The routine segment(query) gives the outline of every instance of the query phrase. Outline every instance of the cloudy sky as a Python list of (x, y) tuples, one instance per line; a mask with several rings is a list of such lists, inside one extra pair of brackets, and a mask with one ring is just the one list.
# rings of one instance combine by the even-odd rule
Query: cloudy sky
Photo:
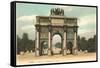
[(34, 26), (36, 22), (36, 16), (40, 15), (41, 17), (41, 15), (45, 16), (49, 16), (50, 14), (50, 9), (53, 8), (59, 7), (63, 9), (64, 9), (65, 16), (68, 17), (77, 17), (78, 19), (78, 26), (79, 24), (78, 35), (80, 35), (82, 37), (86, 37), (87, 40), (89, 38), (96, 34), (96, 8), (94, 7), (87, 7), (73, 6), (69, 6), (55, 5), (51, 5), (35, 4), (21, 3), (17, 3), (16, 6), (16, 26), (17, 36), (18, 34), (21, 38), (23, 36), (21, 35), (25, 32), (26, 33), (28, 33), (30, 39), (34, 39), (35, 37), (35, 26)]

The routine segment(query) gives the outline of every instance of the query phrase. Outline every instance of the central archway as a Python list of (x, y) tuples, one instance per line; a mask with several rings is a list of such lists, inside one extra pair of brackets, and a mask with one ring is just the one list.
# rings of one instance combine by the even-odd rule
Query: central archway
[(52, 37), (52, 54), (54, 55), (58, 54), (61, 54), (62, 50), (62, 37), (59, 33), (55, 33)]

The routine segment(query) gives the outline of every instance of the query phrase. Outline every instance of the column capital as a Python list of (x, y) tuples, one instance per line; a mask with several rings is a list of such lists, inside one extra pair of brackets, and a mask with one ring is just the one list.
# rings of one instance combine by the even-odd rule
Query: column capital
[(67, 32), (67, 25), (64, 25), (63, 28), (64, 32)]
[(37, 31), (40, 31), (40, 25), (38, 24), (35, 25)]
[(73, 29), (74, 32), (77, 32), (78, 26), (74, 26)]
[(49, 24), (48, 27), (49, 32), (51, 32), (52, 28), (51, 24), (50, 26)]

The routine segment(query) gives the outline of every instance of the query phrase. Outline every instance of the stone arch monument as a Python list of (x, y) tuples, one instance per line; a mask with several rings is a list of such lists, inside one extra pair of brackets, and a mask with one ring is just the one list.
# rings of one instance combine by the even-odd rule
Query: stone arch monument
[(68, 42), (71, 42), (73, 46), (72, 49), (72, 54), (75, 54), (76, 51), (74, 50), (77, 50), (77, 31), (78, 27), (77, 22), (77, 18), (73, 17), (69, 18), (71, 17), (68, 17), (64, 16), (64, 10), (59, 8), (52, 8), (50, 14), (51, 12), (50, 16), (36, 16), (36, 26), (35, 24), (36, 30), (36, 38), (35, 42), (36, 40), (35, 52), (36, 56), (41, 56), (42, 54), (42, 49), (43, 51), (42, 46), (42, 42), (44, 42), (44, 40), (47, 44), (47, 53), (48, 55), (52, 55), (52, 38), (54, 34), (59, 34), (61, 35), (62, 45), (62, 52), (61, 50), (62, 55), (66, 55), (67, 53), (67, 51), (68, 47), (67, 49)]

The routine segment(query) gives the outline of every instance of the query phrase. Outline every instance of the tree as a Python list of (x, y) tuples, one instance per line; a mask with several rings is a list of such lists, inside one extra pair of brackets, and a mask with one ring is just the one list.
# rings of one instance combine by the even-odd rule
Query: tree
[(28, 40), (27, 46), (26, 47), (28, 51), (32, 51), (30, 50), (34, 51), (35, 49), (35, 40)]
[(21, 39), (17, 34), (17, 54), (20, 54), (21, 48)]
[(76, 44), (78, 44), (78, 48), (82, 50), (88, 50), (88, 52), (95, 52), (96, 50), (96, 36), (95, 34), (93, 38), (88, 38), (90, 39), (86, 40), (85, 37), (80, 38), (79, 35), (77, 39), (78, 43)]
[(59, 42), (55, 44), (56, 49), (57, 48), (61, 48), (61, 43)]
[(80, 44), (81, 44), (80, 41), (80, 36), (78, 36), (77, 39), (78, 42), (77, 43), (79, 51), (81, 49)]
[(95, 52), (96, 50), (96, 35), (93, 36), (95, 37), (88, 39), (88, 51), (91, 52)]
[(28, 44), (28, 39), (29, 41), (28, 34), (27, 33), (23, 33), (22, 42), (22, 47), (24, 52), (26, 52), (28, 50), (28, 46), (27, 48)]
[(48, 48), (48, 43), (45, 41), (43, 41), (42, 46), (45, 50), (46, 49)]
[(72, 42), (68, 42), (67, 47), (66, 45), (67, 49), (69, 49), (70, 50), (70, 54), (72, 54), (72, 50), (73, 46)]
[(17, 34), (17, 54), (20, 54), (21, 51), (25, 52), (28, 51), (32, 51), (30, 50), (34, 51), (35, 49), (35, 40), (31, 40), (28, 38), (28, 34), (27, 33), (23, 33), (22, 40)]
[(83, 50), (87, 50), (88, 47), (88, 43), (85, 37), (82, 37), (79, 42), (79, 48)]

